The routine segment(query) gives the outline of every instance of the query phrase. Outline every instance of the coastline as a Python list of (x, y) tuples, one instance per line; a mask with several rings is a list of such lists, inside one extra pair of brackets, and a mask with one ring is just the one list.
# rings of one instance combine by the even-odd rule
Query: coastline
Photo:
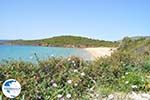
[(96, 47), (94, 48), (84, 48), (84, 50), (86, 50), (88, 52), (95, 58), (108, 56), (112, 56), (111, 55), (116, 49), (117, 51), (117, 48), (107, 47)]
[[(95, 58), (104, 57), (111, 56), (112, 53), (116, 50), (118, 49), (114, 47), (89, 47), (85, 48), (77, 48), (75, 49), (84, 50), (83, 52), (83, 54), (85, 50), (87, 53), (86, 53), (82, 55), (81, 53), (82, 56), (87, 58), (89, 60), (94, 60)], [(31, 47), (34, 45), (10, 45), (13, 46), (31, 46)], [(68, 48), (69, 50), (70, 46), (69, 48), (67, 47), (54, 47), (56, 48)], [(36, 46), (39, 47), (47, 47), (45, 46)], [(47, 48), (49, 48), (48, 46)]]

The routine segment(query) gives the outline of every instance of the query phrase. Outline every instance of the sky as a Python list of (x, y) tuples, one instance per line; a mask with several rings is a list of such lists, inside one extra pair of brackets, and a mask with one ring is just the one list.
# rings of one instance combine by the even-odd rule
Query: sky
[(68, 35), (83, 36), (97, 39), (110, 40), (119, 40), (126, 36), (150, 36), (150, 0), (0, 0), (0, 39), (24, 39), (28, 40), (33, 39), (49, 38), (50, 37), (64, 35)]

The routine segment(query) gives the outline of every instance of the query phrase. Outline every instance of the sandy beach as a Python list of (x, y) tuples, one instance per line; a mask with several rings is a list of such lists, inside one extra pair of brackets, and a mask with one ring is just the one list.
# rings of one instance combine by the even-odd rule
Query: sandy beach
[(99, 47), (95, 48), (85, 48), (85, 50), (89, 52), (89, 54), (90, 52), (92, 56), (96, 58), (98, 57), (111, 56), (111, 53), (115, 51), (117, 48), (105, 47)]

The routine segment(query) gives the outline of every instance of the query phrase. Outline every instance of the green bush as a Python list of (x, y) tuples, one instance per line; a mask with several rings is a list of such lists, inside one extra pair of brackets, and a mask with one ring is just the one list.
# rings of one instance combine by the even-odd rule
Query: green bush
[[(62, 58), (55, 58), (53, 57), (46, 60), (39, 60), (37, 57), (37, 63), (33, 63), (21, 61), (2, 61), (0, 64), (0, 88), (3, 82), (7, 79), (16, 79), (20, 82), (22, 87), (22, 91), (20, 95), (16, 99), (24, 98), (28, 100), (34, 99), (47, 100), (56, 100), (60, 98), (77, 100), (75, 99), (87, 100), (92, 99), (92, 95), (96, 93), (107, 95), (112, 92), (120, 92), (141, 91), (150, 92), (150, 60), (149, 51), (150, 49), (149, 44), (149, 40), (143, 39), (134, 40), (126, 38), (128, 39), (123, 40), (119, 47), (117, 51), (113, 53), (110, 57), (99, 58), (93, 61), (85, 61), (81, 59), (76, 57)], [(2, 94), (0, 89), (0, 97), (6, 99)]]

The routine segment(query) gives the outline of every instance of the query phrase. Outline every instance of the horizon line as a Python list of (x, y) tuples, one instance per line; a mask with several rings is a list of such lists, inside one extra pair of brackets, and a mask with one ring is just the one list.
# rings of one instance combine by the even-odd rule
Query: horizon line
[(39, 38), (27, 39), (20, 38), (16, 39), (18, 38), (14, 39), (0, 39), (0, 40), (4, 41), (15, 40), (37, 40), (48, 39), (56, 37), (67, 36), (79, 37), (91, 39), (98, 40), (111, 41), (116, 41), (121, 40), (126, 37), (150, 37), (150, 36), (141, 35), (129, 36), (124, 36), (124, 37), (117, 40), (108, 40), (104, 39), (94, 38), (87, 36), (73, 35), (54, 35), (56, 36), (48, 37)]

